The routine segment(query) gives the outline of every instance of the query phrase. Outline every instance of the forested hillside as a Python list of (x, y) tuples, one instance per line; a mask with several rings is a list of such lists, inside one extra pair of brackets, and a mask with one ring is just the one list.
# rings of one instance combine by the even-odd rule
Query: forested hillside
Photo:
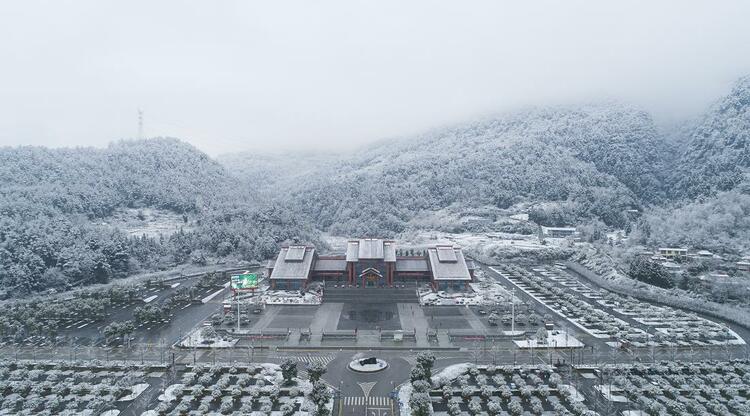
[(313, 219), (318, 226), (336, 233), (356, 235), (387, 235), (402, 231), (408, 221), (422, 210), (435, 210), (457, 203), (475, 206), (490, 204), (505, 208), (519, 202), (553, 202), (534, 212), (534, 220), (547, 225), (564, 225), (595, 218), (614, 226), (624, 226), (624, 210), (663, 199), (662, 176), (664, 170), (659, 157), (665, 151), (649, 116), (643, 112), (619, 106), (605, 106), (574, 109), (550, 109), (530, 111), (433, 131), (418, 137), (384, 142), (361, 149), (339, 164), (335, 174), (315, 175), (300, 181), (293, 194), (294, 205), (302, 215)]
[[(302, 226), (288, 213), (271, 206), (263, 206), (217, 163), (185, 143), (172, 139), (117, 142), (107, 148), (48, 149), (35, 147), (7, 148), (0, 150), (0, 283), (6, 292), (20, 294), (51, 288), (64, 288), (77, 283), (103, 282), (131, 274), (190, 262), (203, 263), (209, 256), (235, 256), (249, 260), (266, 258), (276, 251), (277, 242), (296, 237), (313, 238), (306, 227)], [(182, 214), (185, 221), (191, 223), (190, 231), (182, 231), (158, 238), (127, 235), (120, 230), (106, 225), (107, 216), (120, 207), (151, 207), (169, 210)]]
[(737, 82), (730, 93), (713, 106), (693, 130), (685, 142), (682, 153), (674, 172), (672, 192), (676, 199), (685, 198), (690, 199), (732, 189), (743, 183), (749, 182), (748, 170), (750, 166), (750, 77), (744, 77)]
[(347, 156), (338, 153), (329, 151), (293, 151), (282, 153), (251, 151), (243, 151), (219, 156), (217, 160), (226, 168), (228, 172), (246, 184), (252, 184), (253, 190), (266, 195), (278, 196), (283, 194), (284, 190), (294, 187), (311, 175), (321, 176), (326, 172), (337, 169), (339, 161)]
[[(678, 140), (664, 140), (647, 113), (621, 105), (536, 109), (435, 130), (415, 137), (384, 141), (348, 153), (238, 154), (221, 158), (222, 165), (178, 139), (160, 139), (117, 142), (106, 148), (49, 149), (36, 147), (0, 148), (0, 282), (7, 292), (22, 293), (112, 279), (189, 262), (202, 263), (218, 258), (263, 259), (272, 256), (280, 242), (297, 238), (316, 243), (318, 230), (353, 236), (392, 236), (408, 228), (421, 213), (449, 208), (456, 212), (491, 206), (503, 209), (521, 204), (535, 223), (553, 226), (593, 223), (634, 230), (632, 243), (686, 245), (736, 253), (747, 250), (750, 183), (747, 174), (750, 164), (750, 81), (747, 77)], [(148, 207), (180, 215), (186, 225), (182, 230), (158, 237), (130, 236), (108, 222), (113, 215)], [(632, 207), (644, 212), (637, 224), (630, 224), (624, 212)]]
[(634, 243), (661, 245), (676, 245), (707, 249), (732, 255), (746, 254), (750, 247), (750, 224), (747, 219), (750, 214), (750, 104), (750, 76), (739, 80), (729, 94), (721, 99), (691, 128), (686, 130), (685, 136), (678, 144), (682, 151), (671, 168), (670, 180), (667, 186), (671, 197), (669, 202), (646, 212), (632, 239)]

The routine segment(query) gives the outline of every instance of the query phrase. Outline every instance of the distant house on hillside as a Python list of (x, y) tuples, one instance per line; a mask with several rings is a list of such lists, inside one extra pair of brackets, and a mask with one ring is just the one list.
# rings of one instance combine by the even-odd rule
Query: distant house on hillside
[(685, 259), (688, 255), (688, 248), (658, 248), (658, 254), (663, 257), (671, 259)]
[(557, 238), (576, 237), (579, 233), (575, 227), (549, 227), (541, 226), (541, 238)]
[(738, 270), (745, 271), (750, 271), (750, 261), (740, 261), (736, 263), (736, 267)]

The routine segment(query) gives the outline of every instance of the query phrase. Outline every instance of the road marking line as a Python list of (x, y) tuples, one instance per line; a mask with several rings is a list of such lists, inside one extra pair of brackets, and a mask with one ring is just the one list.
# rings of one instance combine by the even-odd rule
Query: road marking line
[(360, 382), (362, 383), (358, 383), (363, 392), (365, 397), (369, 397), (369, 395), (372, 389), (377, 383), (378, 382)]

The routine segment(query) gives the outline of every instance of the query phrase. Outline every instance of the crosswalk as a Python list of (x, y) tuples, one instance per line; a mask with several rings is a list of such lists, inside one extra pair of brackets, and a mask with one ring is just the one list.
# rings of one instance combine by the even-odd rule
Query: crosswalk
[(317, 363), (327, 366), (330, 362), (336, 358), (335, 355), (329, 355), (317, 355), (295, 356), (293, 357), (296, 361), (308, 364)]
[(387, 407), (391, 405), (391, 398), (384, 396), (376, 396), (367, 398), (363, 396), (347, 396), (343, 398), (343, 402), (344, 406), (362, 406)]

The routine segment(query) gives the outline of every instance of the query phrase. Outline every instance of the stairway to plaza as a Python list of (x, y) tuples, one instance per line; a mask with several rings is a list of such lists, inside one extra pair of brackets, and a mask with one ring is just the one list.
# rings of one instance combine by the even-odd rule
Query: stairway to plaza
[(402, 288), (329, 288), (324, 289), (323, 302), (336, 303), (360, 303), (381, 304), (386, 303), (390, 304), (397, 303), (418, 303), (418, 299), (415, 286), (409, 286)]

